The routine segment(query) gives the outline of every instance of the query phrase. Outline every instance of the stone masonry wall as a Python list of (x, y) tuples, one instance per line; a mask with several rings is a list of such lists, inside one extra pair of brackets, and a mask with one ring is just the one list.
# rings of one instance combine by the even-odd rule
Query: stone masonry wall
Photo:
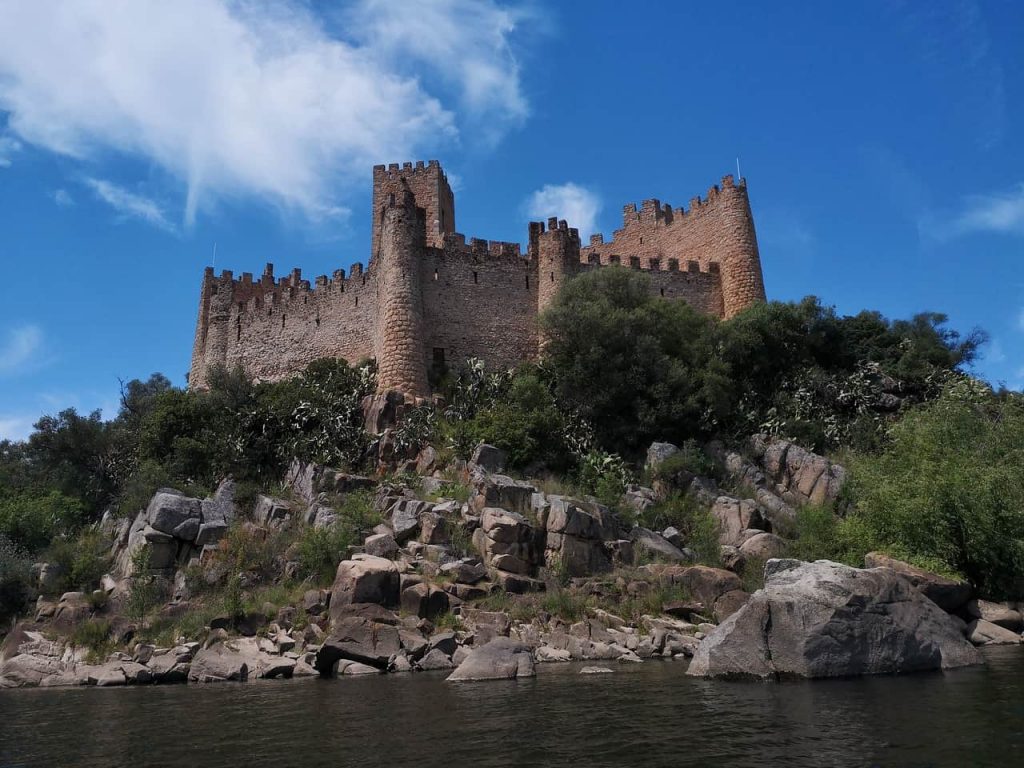
[[(721, 274), (722, 295), (720, 316), (730, 317), (752, 303), (766, 299), (758, 251), (745, 180), (736, 185), (732, 176), (724, 176), (721, 187), (711, 187), (705, 200), (698, 197), (691, 199), (689, 210), (672, 207), (655, 199), (644, 200), (639, 211), (634, 203), (623, 207), (623, 228), (615, 231), (612, 241), (605, 242), (602, 235), (591, 235), (590, 243), (581, 249), (581, 259), (588, 263), (633, 265), (656, 272), (693, 272), (691, 262), (696, 262), (699, 272), (709, 272), (716, 264)], [(710, 310), (716, 302), (712, 296), (706, 296), (699, 303)], [(681, 288), (677, 289), (679, 295), (695, 293)], [(684, 284), (670, 278), (678, 286)]]
[(206, 387), (211, 365), (239, 366), (255, 379), (272, 380), (292, 375), (321, 357), (340, 357), (352, 362), (375, 357), (381, 370), (380, 386), (428, 395), (427, 370), (436, 365), (455, 367), (468, 357), (481, 357), (490, 367), (509, 367), (537, 356), (540, 345), (537, 316), (572, 275), (615, 263), (643, 271), (650, 277), (652, 294), (683, 301), (715, 317), (729, 317), (765, 296), (759, 254), (744, 180), (737, 186), (729, 176), (704, 199), (694, 198), (687, 212), (652, 200), (624, 207), (624, 224), (607, 244), (599, 234), (581, 247), (577, 231), (558, 219), (530, 224), (528, 253), (521, 254), (519, 244), (470, 240), (454, 232), (454, 198), (438, 162), (433, 162), (374, 167), (373, 228), (369, 269), (355, 263), (347, 277), (343, 269), (307, 282), (297, 268), (285, 278), (275, 279), (272, 264), (257, 281), (247, 272), (237, 281), (229, 270), (218, 276), (208, 267), (202, 283), (189, 383), (192, 388)]

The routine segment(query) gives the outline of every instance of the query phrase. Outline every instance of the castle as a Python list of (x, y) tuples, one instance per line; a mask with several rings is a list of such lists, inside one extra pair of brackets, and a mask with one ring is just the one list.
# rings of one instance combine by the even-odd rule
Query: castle
[(745, 181), (727, 176), (702, 199), (692, 198), (688, 211), (652, 200), (624, 206), (624, 223), (609, 242), (596, 234), (583, 246), (577, 230), (556, 218), (529, 224), (527, 253), (522, 255), (519, 244), (470, 239), (456, 232), (454, 196), (439, 162), (373, 167), (373, 220), (369, 267), (359, 263), (309, 283), (298, 269), (277, 280), (269, 263), (259, 280), (245, 272), (237, 281), (230, 270), (217, 275), (208, 267), (203, 278), (189, 381), (190, 388), (205, 388), (210, 366), (240, 367), (254, 379), (280, 379), (323, 357), (340, 357), (352, 362), (371, 357), (377, 361), (379, 391), (396, 390), (412, 396), (430, 395), (429, 374), (471, 357), (481, 358), (490, 367), (510, 367), (537, 356), (541, 345), (536, 317), (550, 304), (565, 281), (578, 273), (618, 264), (645, 272), (656, 295), (685, 302), (711, 315), (726, 319), (765, 297), (761, 265)]

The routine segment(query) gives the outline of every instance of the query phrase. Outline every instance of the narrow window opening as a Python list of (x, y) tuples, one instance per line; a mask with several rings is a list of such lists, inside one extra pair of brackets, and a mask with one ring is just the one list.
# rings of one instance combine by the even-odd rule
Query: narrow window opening
[(554, 282), (555, 279), (554, 274), (552, 271), (550, 274), (550, 281), (553, 282)]
[(241, 323), (239, 317), (236, 321), (236, 341), (240, 341), (241, 333)]
[(639, 239), (639, 244), (643, 245), (643, 239), (641, 236)]
[(529, 275), (526, 275), (525, 281), (526, 289), (529, 290), (530, 286)]
[(663, 288), (661, 288), (660, 290), (660, 294), (663, 298), (665, 294), (665, 289)]
[(473, 280), (474, 284), (478, 284), (478, 275), (477, 271), (473, 271)]
[(284, 329), (285, 325), (286, 315), (282, 314), (281, 319), (281, 328)]
[(315, 319), (315, 323), (318, 328), (320, 327), (321, 320), (318, 314)]
[(436, 268), (433, 273), (433, 280), (436, 281), (438, 280), (438, 271)]
[(359, 302), (359, 298), (357, 295), (355, 298), (355, 307), (358, 307)]

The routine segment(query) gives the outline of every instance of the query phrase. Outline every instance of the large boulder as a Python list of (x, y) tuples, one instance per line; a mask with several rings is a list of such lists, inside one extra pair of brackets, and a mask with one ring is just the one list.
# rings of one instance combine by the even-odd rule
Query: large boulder
[(1019, 633), (1024, 627), (1024, 615), (1012, 605), (978, 599), (969, 601), (966, 606), (966, 612), (973, 619), (983, 620)]
[(190, 521), (197, 521), (201, 519), (201, 503), (199, 499), (187, 497), (176, 491), (169, 489), (160, 489), (152, 498), (146, 510), (146, 519), (151, 527), (157, 531), (170, 535), (174, 535), (176, 529)]
[(966, 582), (947, 578), (878, 552), (872, 552), (865, 555), (864, 561), (867, 568), (885, 567), (892, 569), (906, 578), (926, 596), (947, 612), (957, 612), (971, 599), (971, 586)]
[(1020, 634), (982, 619), (975, 619), (965, 628), (966, 635), (972, 644), (977, 645), (1019, 644), (1023, 641)]
[(483, 443), (479, 443), (476, 447), (470, 460), (471, 464), (476, 465), (491, 473), (499, 473), (504, 471), (508, 456), (506, 452), (501, 449), (489, 444)]
[(918, 591), (909, 581), (888, 568), (858, 569), (828, 561), (769, 560), (765, 570), (765, 587), (718, 627), (699, 645), (687, 674), (711, 677), (828, 677), (905, 672), (959, 667), (982, 662), (979, 654), (963, 636), (956, 621)]
[(733, 591), (742, 590), (742, 581), (736, 574), (726, 570), (702, 565), (697, 565), (685, 569), (675, 579), (681, 584), (698, 600), (711, 610), (721, 596)]
[(338, 662), (344, 660), (361, 663), (382, 670), (387, 668), (390, 662), (402, 648), (401, 637), (395, 623), (397, 619), (392, 615), (382, 614), (350, 615), (339, 620), (316, 654), (314, 666), (322, 676), (331, 676)]
[(400, 576), (397, 566), (393, 561), (363, 553), (357, 553), (349, 560), (342, 561), (338, 566), (335, 580), (332, 587), (330, 600), (332, 620), (336, 619), (339, 613), (345, 606), (355, 603), (370, 603), (386, 606), (398, 605), (400, 593)]
[(660, 534), (637, 525), (629, 533), (633, 546), (633, 550), (638, 554), (655, 561), (674, 563), (688, 563), (694, 560), (693, 554), (672, 544)]
[(525, 576), (531, 575), (542, 561), (543, 543), (543, 532), (534, 528), (524, 515), (503, 509), (487, 507), (482, 510), (481, 523), (475, 538), (482, 555), (491, 566), (505, 572)]
[(517, 640), (505, 637), (496, 637), (484, 645), (473, 650), (446, 680), (451, 681), (464, 681), (510, 679), (535, 676), (534, 660), (529, 646)]
[(192, 660), (188, 678), (190, 682), (202, 682), (247, 681), (250, 671), (250, 659), (244, 654), (224, 643), (218, 643), (199, 651)]

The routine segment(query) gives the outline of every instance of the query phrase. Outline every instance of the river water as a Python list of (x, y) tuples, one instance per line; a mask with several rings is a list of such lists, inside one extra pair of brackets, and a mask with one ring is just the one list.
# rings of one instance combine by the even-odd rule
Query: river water
[(39, 766), (259, 768), (365, 766), (611, 766), (988, 766), (1024, 765), (1024, 649), (1000, 648), (987, 651), (988, 666), (946, 673), (776, 684), (703, 681), (684, 676), (684, 662), (612, 663), (613, 674), (579, 675), (580, 664), (540, 665), (537, 679), (465, 684), (444, 683), (444, 674), (389, 675), (379, 677), (135, 688), (0, 691), (0, 766)]

